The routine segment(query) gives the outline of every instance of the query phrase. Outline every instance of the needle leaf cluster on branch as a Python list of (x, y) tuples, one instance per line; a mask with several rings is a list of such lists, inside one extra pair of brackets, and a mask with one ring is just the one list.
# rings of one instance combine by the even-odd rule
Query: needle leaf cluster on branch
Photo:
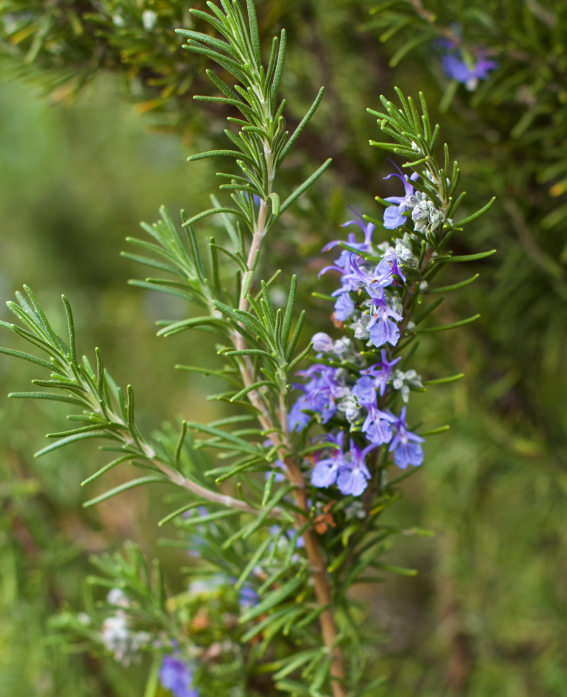
[[(288, 190), (278, 177), (323, 98), (322, 87), (295, 128), (286, 128), (286, 103), (279, 96), (287, 38), (283, 29), (265, 52), (253, 1), (222, 0), (190, 13), (207, 30), (179, 29), (187, 50), (216, 64), (221, 71), (206, 71), (218, 95), (195, 98), (227, 109), (226, 146), (192, 156), (189, 160), (212, 159), (229, 163), (218, 174), (221, 184), (208, 209), (175, 220), (164, 208), (144, 239), (128, 239), (135, 251), (124, 254), (157, 274), (132, 283), (186, 300), (186, 318), (160, 322), (160, 337), (205, 331), (215, 336), (219, 368), (185, 365), (178, 368), (224, 379), (227, 389), (212, 397), (227, 403), (227, 417), (208, 423), (187, 422), (149, 437), (135, 419), (133, 388), (119, 388), (96, 350), (94, 365), (76, 352), (73, 312), (63, 297), (68, 336), (60, 338), (29, 287), (9, 306), (20, 324), (1, 324), (34, 347), (34, 353), (5, 347), (2, 351), (48, 372), (33, 384), (48, 391), (16, 392), (11, 396), (59, 401), (72, 408), (70, 428), (48, 435), (54, 441), (37, 455), (90, 438), (102, 439), (113, 458), (85, 480), (88, 485), (115, 467), (129, 462), (142, 474), (90, 500), (92, 505), (138, 486), (162, 482), (178, 489), (179, 503), (160, 523), (175, 525), (179, 541), (208, 564), (205, 573), (197, 567), (186, 592), (169, 594), (157, 563), (152, 571), (135, 548), (100, 560), (93, 586), (110, 589), (104, 602), (90, 606), (87, 616), (63, 615), (58, 624), (127, 664), (146, 652), (157, 658), (148, 678), (148, 695), (160, 684), (178, 697), (209, 696), (233, 689), (235, 694), (351, 695), (371, 695), (383, 679), (373, 673), (374, 636), (360, 627), (361, 610), (348, 591), (356, 584), (376, 582), (384, 571), (394, 570), (383, 559), (388, 543), (398, 532), (422, 534), (383, 523), (383, 512), (400, 497), (400, 484), (424, 461), (423, 439), (447, 429), (438, 423), (413, 424), (409, 396), (463, 375), (428, 375), (420, 362), (419, 339), (473, 323), (478, 313), (445, 324), (433, 318), (446, 294), (472, 286), (479, 274), (448, 284), (437, 279), (447, 265), (481, 261), (495, 250), (455, 254), (449, 244), (491, 207), (493, 199), (463, 214), (465, 194), (460, 187), (460, 170), (431, 120), (423, 93), (415, 101), (398, 89), (395, 101), (381, 97), (381, 110), (370, 109), (383, 136), (370, 144), (396, 158), (394, 177), (401, 195), (376, 197), (384, 212), (355, 213), (347, 239), (336, 239), (326, 249), (340, 248), (338, 257), (323, 271), (339, 275), (340, 287), (319, 298), (331, 304), (328, 332), (309, 333), (298, 297), (298, 279), (269, 266), (271, 240), (287, 211), (332, 165), (325, 153), (309, 175)], [(479, 54), (472, 62), (456, 40), (451, 44), (445, 64), (453, 79), (474, 88), (497, 67)], [(139, 14), (146, 32), (174, 21), (158, 7)], [(31, 15), (28, 35), (10, 33), (12, 47), (35, 35), (36, 17)], [(411, 3), (420, 22), (432, 25), (433, 17), (418, 3)], [(30, 62), (51, 45), (38, 40), (27, 52)], [(114, 27), (129, 26), (123, 7), (110, 16)], [(24, 21), (14, 1), (13, 22)], [(81, 35), (83, 14), (77, 15), (76, 32)], [(45, 37), (56, 27), (46, 22)]]

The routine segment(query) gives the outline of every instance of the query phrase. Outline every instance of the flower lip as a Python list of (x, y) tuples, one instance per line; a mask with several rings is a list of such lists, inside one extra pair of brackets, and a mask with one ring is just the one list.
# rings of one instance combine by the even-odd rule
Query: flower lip
[(404, 184), (405, 196), (403, 197), (390, 197), (383, 199), (387, 201), (399, 203), (400, 202), (414, 193), (414, 188), (410, 183), (410, 181), (416, 181), (419, 177), (419, 173), (415, 172), (411, 174), (409, 178), (408, 178), (394, 161), (388, 158), (397, 171), (384, 177), (385, 180), (395, 177), (399, 179)]
[[(375, 225), (371, 223), (367, 223), (359, 212), (355, 208), (348, 206), (349, 210), (351, 210), (355, 217), (355, 219), (349, 220), (342, 224), (341, 227), (345, 227), (349, 225), (357, 225), (364, 233), (364, 240), (357, 243), (355, 233), (351, 232), (349, 234), (346, 242), (349, 246), (361, 251), (365, 251), (371, 247), (372, 241), (372, 235), (375, 228)], [(344, 243), (344, 240), (335, 240), (326, 244), (322, 249), (323, 253), (331, 249)]]
[(404, 186), (404, 196), (391, 196), (384, 199), (383, 200), (393, 204), (385, 209), (383, 217), (383, 224), (386, 229), (396, 229), (406, 222), (406, 217), (404, 214), (412, 207), (411, 200), (414, 195), (415, 190), (411, 182), (415, 181), (419, 178), (419, 174), (415, 172), (408, 178), (402, 171), (394, 161), (390, 161), (397, 171), (384, 177), (385, 180), (394, 177), (400, 179)]

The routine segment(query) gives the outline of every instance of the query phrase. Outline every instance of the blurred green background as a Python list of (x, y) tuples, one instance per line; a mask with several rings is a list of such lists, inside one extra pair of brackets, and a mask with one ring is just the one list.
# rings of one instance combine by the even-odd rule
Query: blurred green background
[[(281, 236), (274, 240), (269, 264), (302, 270), (304, 303), (310, 303), (311, 331), (328, 330), (328, 307), (310, 298), (312, 289), (326, 290), (333, 279), (316, 280), (321, 245), (339, 236), (338, 225), (348, 218), (347, 204), (380, 216), (372, 196), (398, 193), (381, 179), (392, 165), (366, 142), (378, 132), (365, 107), (377, 108), (379, 92), (391, 96), (394, 83), (413, 93), (424, 89), (463, 172), (472, 207), (496, 192), (499, 201), (467, 239), (454, 239), (456, 251), (469, 252), (496, 247), (499, 254), (473, 269), (482, 273), (480, 284), (449, 298), (439, 312), (447, 322), (482, 311), (480, 324), (423, 341), (416, 367), (426, 379), (463, 370), (467, 379), (415, 396), (411, 409), (429, 426), (449, 423), (452, 431), (428, 439), (424, 468), (406, 483), (406, 495), (389, 516), (394, 522), (431, 529), (432, 537), (399, 538), (389, 560), (419, 570), (417, 577), (389, 577), (381, 587), (358, 591), (370, 601), (370, 621), (384, 633), (384, 643), (376, 647), (376, 667), (389, 675), (388, 697), (456, 695), (475, 697), (559, 697), (567, 695), (567, 531), (564, 521), (567, 495), (565, 326), (565, 196), (558, 162), (567, 161), (567, 143), (557, 132), (556, 115), (565, 112), (565, 64), (544, 59), (546, 23), (540, 22), (540, 49), (520, 45), (530, 37), (517, 31), (513, 9), (506, 17), (514, 50), (532, 50), (528, 71), (512, 85), (513, 56), (499, 55), (503, 77), (473, 96), (460, 89), (444, 114), (436, 109), (448, 88), (429, 42), (395, 68), (387, 60), (411, 35), (399, 35), (398, 45), (381, 45), (372, 2), (259, 2), (264, 34), (283, 24), (290, 30), (290, 52), (282, 88), (290, 103), (289, 120), (297, 119), (320, 84), (327, 85), (326, 101), (284, 177), (292, 185), (298, 171), (332, 154), (335, 167), (283, 225)], [(136, 387), (141, 423), (150, 428), (180, 416), (202, 420), (216, 408), (206, 401), (207, 382), (172, 370), (175, 362), (208, 360), (212, 345), (202, 338), (156, 339), (154, 321), (183, 312), (180, 307), (125, 284), (141, 271), (120, 255), (125, 237), (138, 235), (138, 223), (156, 219), (158, 207), (199, 211), (218, 182), (206, 164), (186, 165), (186, 155), (221, 140), (222, 116), (190, 101), (186, 93), (203, 89), (195, 59), (175, 54), (187, 82), (166, 99), (140, 66), (136, 75), (124, 52), (114, 56), (110, 48), (105, 67), (73, 101), (62, 88), (50, 94), (15, 77), (0, 84), (0, 211), (2, 223), (1, 297), (8, 299), (23, 282), (30, 284), (51, 313), (62, 318), (59, 296), (64, 291), (74, 306), (80, 347), (88, 355), (99, 345), (114, 377)], [(144, 671), (118, 668), (112, 661), (63, 651), (46, 623), (50, 615), (67, 606), (80, 608), (89, 555), (117, 547), (126, 537), (165, 559), (174, 586), (176, 566), (186, 559), (159, 548), (156, 522), (164, 508), (160, 493), (137, 490), (90, 510), (80, 507), (94, 492), (80, 489), (80, 481), (102, 463), (96, 450), (70, 449), (34, 461), (33, 452), (44, 445), (43, 434), (61, 428), (61, 412), (41, 404), (3, 400), (0, 410), (0, 695), (51, 697), (126, 697), (142, 694)], [(473, 40), (485, 26), (487, 41), (505, 47), (506, 23), (494, 27), (504, 3), (485, 3), (492, 25), (475, 20), (484, 3), (470, 3), (479, 11), (470, 20)], [(0, 393), (25, 389), (34, 370), (3, 357), (0, 363)], [(540, 110), (523, 130), (517, 125), (533, 108), (517, 94), (527, 85)], [(444, 27), (454, 20), (447, 3), (435, 4)], [(53, 70), (48, 47), (36, 57), (41, 69)], [(471, 273), (454, 265), (449, 283)], [(163, 36), (176, 43), (164, 19)], [(548, 2), (547, 11), (559, 11), (560, 3)], [(40, 71), (32, 76), (40, 84), (46, 76)], [(182, 11), (185, 3), (165, 3)]]

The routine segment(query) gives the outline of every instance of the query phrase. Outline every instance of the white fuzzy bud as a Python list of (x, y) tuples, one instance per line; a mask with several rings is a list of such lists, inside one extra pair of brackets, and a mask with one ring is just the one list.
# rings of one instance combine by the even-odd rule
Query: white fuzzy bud
[(328, 353), (333, 351), (334, 347), (334, 342), (331, 337), (327, 334), (322, 332), (318, 332), (313, 336), (312, 341), (314, 350), (318, 352)]
[(144, 27), (147, 31), (151, 31), (155, 27), (157, 19), (156, 13), (151, 10), (145, 10), (142, 14), (142, 22)]

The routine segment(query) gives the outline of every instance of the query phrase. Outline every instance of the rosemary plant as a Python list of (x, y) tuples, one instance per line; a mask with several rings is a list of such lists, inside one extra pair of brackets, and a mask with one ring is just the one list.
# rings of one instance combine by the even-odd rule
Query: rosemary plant
[[(431, 125), (424, 96), (416, 103), (398, 90), (396, 105), (382, 96), (382, 111), (370, 110), (387, 140), (370, 144), (394, 155), (401, 195), (377, 200), (386, 207), (382, 217), (357, 216), (347, 224), (361, 228), (363, 241), (353, 233), (326, 246), (341, 253), (324, 271), (340, 274), (340, 287), (329, 295), (318, 293), (320, 300), (334, 302), (334, 328), (310, 338), (304, 329), (305, 309), (297, 310), (297, 277), (288, 278), (286, 298), (277, 302), (272, 290), (286, 274), (269, 267), (267, 249), (283, 215), (331, 164), (329, 158), (291, 191), (282, 190), (277, 175), (323, 98), (322, 87), (295, 131), (285, 130), (285, 101), (278, 96), (286, 49), (285, 30), (274, 38), (265, 63), (253, 0), (246, 0), (246, 14), (237, 0), (225, 0), (191, 13), (213, 31), (179, 30), (188, 51), (204, 56), (219, 68), (206, 73), (219, 95), (195, 97), (228, 108), (227, 148), (194, 155), (188, 159), (222, 158), (231, 165), (219, 173), (220, 195), (211, 197), (211, 208), (175, 222), (164, 208), (157, 223), (143, 226), (148, 238), (128, 240), (136, 250), (125, 255), (159, 273), (133, 284), (183, 298), (189, 310), (186, 319), (160, 322), (160, 337), (205, 330), (215, 336), (220, 367), (178, 366), (225, 380), (228, 389), (215, 397), (228, 403), (229, 416), (207, 424), (182, 421), (180, 427), (150, 436), (136, 422), (133, 388), (117, 386), (96, 348), (94, 363), (77, 354), (71, 306), (63, 296), (68, 336), (58, 336), (33, 292), (26, 287), (9, 306), (19, 323), (2, 325), (35, 348), (33, 354), (5, 347), (2, 353), (29, 361), (48, 374), (32, 383), (47, 390), (11, 393), (13, 397), (50, 399), (70, 406), (69, 428), (47, 436), (52, 440), (37, 456), (86, 439), (101, 439), (112, 458), (83, 483), (90, 484), (116, 466), (131, 463), (141, 475), (88, 501), (89, 506), (141, 485), (165, 482), (180, 491), (180, 505), (159, 523), (176, 525), (181, 542), (208, 564), (190, 571), (194, 578), (184, 593), (169, 594), (157, 563), (151, 571), (135, 547), (96, 561), (100, 573), (91, 583), (109, 591), (105, 601), (91, 604), (86, 615), (61, 615), (60, 625), (102, 647), (125, 665), (141, 655), (153, 656), (146, 695), (157, 694), (159, 683), (178, 697), (218, 695), (221, 689), (235, 695), (282, 694), (338, 697), (372, 695), (384, 678), (374, 671), (372, 635), (361, 627), (361, 609), (349, 592), (354, 584), (376, 580), (375, 574), (390, 568), (383, 558), (388, 539), (400, 530), (382, 522), (383, 512), (399, 497), (400, 483), (423, 462), (423, 438), (447, 429), (433, 424), (411, 426), (407, 412), (411, 392), (459, 379), (462, 375), (421, 377), (416, 370), (419, 336), (470, 324), (478, 315), (441, 326), (429, 320), (447, 293), (474, 283), (478, 274), (453, 285), (439, 285), (436, 278), (446, 264), (474, 262), (494, 252), (453, 256), (448, 242), (492, 205), (459, 219), (464, 193), (459, 188), (459, 167), (450, 159), (447, 146), (438, 148), (439, 128)], [(212, 215), (222, 224), (222, 239), (201, 234)]]

